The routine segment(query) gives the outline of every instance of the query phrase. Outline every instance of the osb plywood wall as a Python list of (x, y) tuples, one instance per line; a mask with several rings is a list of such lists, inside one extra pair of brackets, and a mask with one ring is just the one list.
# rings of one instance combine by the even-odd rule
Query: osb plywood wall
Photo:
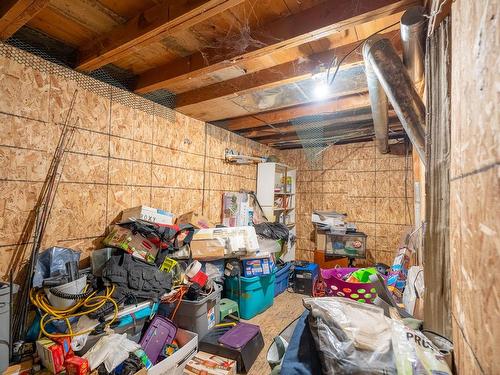
[(281, 155), (284, 162), (298, 168), (297, 187), (297, 235), (298, 239), (296, 255), (297, 259), (313, 260), (314, 243), (312, 236), (311, 214), (313, 210), (332, 210), (348, 214), (348, 220), (356, 223), (358, 230), (367, 234), (367, 262), (383, 262), (390, 265), (402, 238), (413, 222), (413, 186), (411, 153), (406, 157), (404, 146), (400, 144), (394, 147), (398, 154), (380, 154), (376, 149), (374, 142), (343, 145), (334, 145), (322, 152), (315, 159), (313, 154), (297, 150), (283, 151)]
[(499, 286), (500, 252), (500, 222), (498, 215), (500, 211), (499, 124), (499, 88), (498, 83), (500, 38), (499, 17), (500, 6), (497, 1), (478, 1), (456, 0), (452, 6), (452, 77), (451, 126), (450, 217), (452, 312), (453, 339), (455, 350), (455, 360), (460, 374), (500, 374), (500, 364), (498, 360), (500, 329), (500, 290)]
[(43, 60), (1, 44), (0, 55), (0, 167), (1, 171), (0, 192), (0, 275), (4, 275), (9, 267), (29, 213), (33, 208), (44, 179), (75, 89), (78, 93), (71, 121), (77, 128), (74, 144), (68, 154), (44, 241), (44, 246), (66, 246), (87, 252), (98, 246), (108, 224), (125, 208), (142, 204), (169, 210), (177, 214), (194, 209), (216, 222), (220, 221), (222, 192), (256, 188), (256, 167), (227, 165), (222, 159), (226, 147), (249, 155), (269, 155), (270, 149), (226, 131), (185, 116), (101, 83), (62, 69)]

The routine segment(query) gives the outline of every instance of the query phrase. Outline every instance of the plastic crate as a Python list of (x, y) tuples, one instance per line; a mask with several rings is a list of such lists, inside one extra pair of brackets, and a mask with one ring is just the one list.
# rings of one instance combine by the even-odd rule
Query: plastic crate
[(182, 300), (173, 320), (179, 327), (189, 331), (197, 333), (201, 339), (215, 324), (219, 323), (219, 306), (221, 298), (222, 286), (215, 283), (214, 286), (214, 291), (209, 295), (198, 301), (192, 301)]
[(289, 277), (290, 275), (291, 263), (286, 263), (284, 266), (277, 270), (276, 274), (274, 295), (275, 297), (285, 291), (288, 287)]
[(226, 297), (237, 302), (238, 302), (241, 316), (244, 319), (250, 319), (266, 310), (273, 305), (274, 300), (275, 282), (275, 273), (270, 274), (272, 275), (249, 277), (251, 278), (241, 277), (226, 278)]

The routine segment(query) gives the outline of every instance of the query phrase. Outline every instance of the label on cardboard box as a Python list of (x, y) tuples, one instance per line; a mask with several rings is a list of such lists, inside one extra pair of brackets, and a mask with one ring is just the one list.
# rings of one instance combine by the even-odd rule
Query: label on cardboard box
[(170, 225), (174, 224), (175, 215), (167, 211), (146, 206), (138, 206), (124, 210), (123, 209), (121, 220), (123, 222), (128, 221), (132, 218), (140, 219), (143, 220), (159, 224), (166, 224)]
[(219, 356), (207, 353), (200, 351), (188, 362), (185, 368), (184, 373), (189, 375), (194, 374), (217, 375), (236, 375), (236, 361)]

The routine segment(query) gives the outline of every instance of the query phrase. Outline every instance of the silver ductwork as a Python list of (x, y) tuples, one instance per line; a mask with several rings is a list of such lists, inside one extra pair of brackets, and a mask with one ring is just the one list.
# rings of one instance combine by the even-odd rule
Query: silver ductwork
[(425, 161), (425, 107), (403, 63), (389, 40), (376, 35), (367, 39), (363, 47), (363, 52), (366, 63), (370, 64), (385, 92), (397, 115), (409, 138), (422, 161)]
[[(384, 90), (378, 79), (372, 66), (368, 58), (368, 48), (364, 48), (368, 45), (366, 43), (363, 48), (363, 54), (369, 94), (373, 120), (376, 143), (379, 151), (384, 154), (389, 152), (388, 137), (388, 100)], [(372, 37), (380, 39), (382, 38), (378, 36)]]
[(425, 57), (425, 40), (427, 32), (427, 27), (428, 23), (425, 14), (425, 8), (421, 6), (414, 6), (406, 10), (401, 19), (400, 24), (400, 28), (403, 51), (403, 62), (406, 67), (410, 77), (418, 89), (423, 89), (423, 83), (425, 71), (424, 61)]

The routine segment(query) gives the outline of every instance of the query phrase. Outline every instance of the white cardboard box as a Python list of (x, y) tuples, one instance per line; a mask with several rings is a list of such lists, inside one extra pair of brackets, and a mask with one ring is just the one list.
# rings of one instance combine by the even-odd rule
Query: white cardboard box
[(220, 242), (221, 246), (224, 246), (228, 254), (234, 253), (242, 251), (249, 252), (254, 252), (259, 250), (259, 246), (254, 226), (244, 226), (242, 227), (236, 227), (214, 228), (201, 229), (194, 234), (193, 241), (215, 240)]
[(172, 375), (182, 375), (184, 368), (189, 360), (198, 352), (198, 334), (185, 330), (179, 328), (175, 338), (180, 345), (180, 349), (170, 356), (152, 367), (148, 371), (148, 375), (161, 375), (165, 374)]
[(122, 211), (121, 221), (127, 221), (132, 218), (139, 219), (159, 224), (166, 224), (170, 225), (174, 223), (175, 219), (175, 215), (167, 211), (146, 206), (139, 206), (131, 208)]

